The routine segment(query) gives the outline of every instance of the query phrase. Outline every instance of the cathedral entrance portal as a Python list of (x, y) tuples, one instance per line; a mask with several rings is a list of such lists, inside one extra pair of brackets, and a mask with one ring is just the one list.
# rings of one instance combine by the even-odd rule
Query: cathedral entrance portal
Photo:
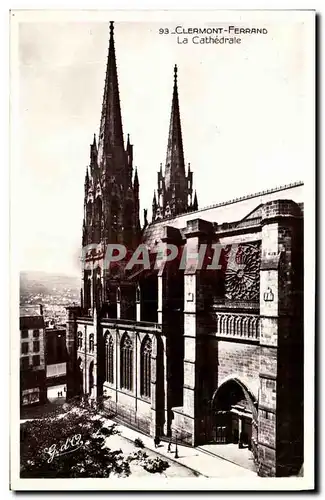
[(256, 410), (254, 397), (249, 392), (244, 385), (235, 379), (231, 379), (220, 386), (213, 396), (212, 403), (212, 438), (214, 442), (219, 444), (234, 443), (240, 448), (247, 448), (250, 450), (252, 446), (252, 422), (256, 420)]

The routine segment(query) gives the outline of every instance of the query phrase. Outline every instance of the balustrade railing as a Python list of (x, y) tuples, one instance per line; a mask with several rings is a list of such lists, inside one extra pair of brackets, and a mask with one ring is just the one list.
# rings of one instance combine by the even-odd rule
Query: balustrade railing
[(251, 314), (229, 313), (216, 313), (216, 322), (217, 328), (216, 332), (218, 336), (243, 339), (255, 340), (255, 341), (259, 340), (259, 329), (260, 319), (258, 315)]

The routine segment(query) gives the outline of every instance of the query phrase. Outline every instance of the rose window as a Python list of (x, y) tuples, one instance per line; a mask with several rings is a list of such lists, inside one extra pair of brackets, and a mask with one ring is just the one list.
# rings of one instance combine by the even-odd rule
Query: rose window
[(231, 300), (244, 300), (255, 301), (259, 299), (260, 263), (260, 245), (254, 244), (248, 244), (244, 245), (238, 245), (237, 248), (230, 246), (226, 253), (225, 287), (225, 298)]

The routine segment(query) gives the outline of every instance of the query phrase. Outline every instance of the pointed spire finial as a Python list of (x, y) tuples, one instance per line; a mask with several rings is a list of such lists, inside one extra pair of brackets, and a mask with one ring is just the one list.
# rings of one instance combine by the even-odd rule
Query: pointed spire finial
[(134, 182), (134, 186), (138, 186), (137, 187), (139, 186), (139, 182), (138, 177), (137, 167), (135, 167)]
[(198, 209), (198, 203), (196, 189), (195, 192), (193, 204), (192, 209), (195, 211), (199, 210)]
[(148, 210), (146, 209), (144, 209), (144, 226), (145, 228), (148, 224), (148, 221), (147, 216)]
[(85, 182), (85, 186), (87, 186), (88, 188), (89, 184), (89, 170), (87, 165), (86, 169)]
[(99, 160), (100, 162), (104, 154), (114, 147), (124, 148), (124, 142), (119, 94), (117, 70), (114, 37), (114, 31), (113, 20), (110, 23), (110, 34), (105, 83), (100, 124), (99, 139), (98, 150), (99, 148)]
[(180, 114), (177, 81), (177, 64), (174, 67), (174, 86), (172, 100), (172, 105), (169, 130), (167, 148), (165, 174), (165, 185), (167, 190), (171, 189), (177, 178), (182, 178), (182, 182), (185, 183), (185, 168), (183, 147), (182, 138)]

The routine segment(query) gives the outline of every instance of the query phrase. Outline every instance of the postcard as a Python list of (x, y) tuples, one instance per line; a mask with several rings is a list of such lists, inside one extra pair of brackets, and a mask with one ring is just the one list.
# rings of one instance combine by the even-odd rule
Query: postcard
[(11, 11), (11, 174), (11, 490), (153, 490), (193, 491), (214, 490), (314, 490), (314, 442), (315, 124), (315, 11), (301, 11), (111, 11), (16, 11)]

